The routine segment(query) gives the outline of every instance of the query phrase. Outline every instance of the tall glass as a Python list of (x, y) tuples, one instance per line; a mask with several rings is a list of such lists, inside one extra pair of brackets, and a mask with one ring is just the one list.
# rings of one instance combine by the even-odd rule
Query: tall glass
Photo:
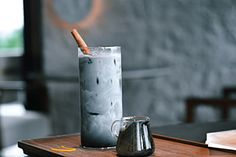
[(116, 145), (117, 139), (112, 135), (111, 130), (111, 126), (114, 121), (122, 118), (122, 92), (121, 69), (121, 51), (120, 47), (90, 47), (91, 55), (84, 55), (79, 48), (79, 63), (80, 93), (81, 115), (81, 145), (84, 147), (90, 147), (101, 148), (112, 147)]

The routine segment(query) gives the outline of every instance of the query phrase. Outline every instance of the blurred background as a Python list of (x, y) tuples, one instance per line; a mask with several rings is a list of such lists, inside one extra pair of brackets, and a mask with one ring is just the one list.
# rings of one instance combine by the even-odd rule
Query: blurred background
[[(151, 117), (151, 126), (160, 126), (190, 122), (202, 122), (228, 120), (235, 120), (234, 96), (236, 81), (236, 1), (232, 0), (151, 0), (147, 1), (143, 0), (38, 0), (31, 1), (23, 0), (0, 0), (0, 103), (2, 148), (14, 144), (20, 139), (41, 137), (50, 135), (74, 133), (80, 131), (80, 117), (77, 46), (70, 33), (71, 28), (77, 28), (89, 46), (113, 46), (120, 45), (122, 49), (123, 93), (123, 108), (124, 116), (131, 115), (145, 115)], [(9, 132), (13, 127), (16, 132)]]

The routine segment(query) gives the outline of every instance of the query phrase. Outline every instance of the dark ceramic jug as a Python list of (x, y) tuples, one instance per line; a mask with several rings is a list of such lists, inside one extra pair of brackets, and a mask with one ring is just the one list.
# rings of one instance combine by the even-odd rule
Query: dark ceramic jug
[(150, 118), (146, 117), (137, 116), (133, 116), (131, 117), (124, 117), (120, 120), (115, 121), (112, 126), (112, 131), (114, 135), (118, 137), (116, 148), (117, 154), (121, 156), (146, 156), (151, 155), (154, 151), (155, 148), (149, 126)]

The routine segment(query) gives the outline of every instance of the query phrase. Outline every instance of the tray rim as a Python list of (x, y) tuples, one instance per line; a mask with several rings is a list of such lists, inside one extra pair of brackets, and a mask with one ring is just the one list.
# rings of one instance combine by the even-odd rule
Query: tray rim
[[(32, 155), (37, 157), (41, 157), (44, 155), (40, 156), (37, 156), (37, 152), (39, 152), (39, 151), (44, 154), (48, 157), (55, 157), (56, 154), (59, 157), (64, 157), (64, 156), (55, 152), (51, 152), (41, 148), (39, 146), (31, 144), (30, 142), (34, 140), (43, 140), (52, 138), (53, 139), (57, 138), (61, 138), (69, 136), (80, 136), (79, 132), (75, 134), (72, 134), (60, 135), (44, 137), (45, 138), (30, 139), (18, 141), (18, 147), (22, 149), (26, 155)], [(173, 137), (169, 136), (162, 135), (160, 134), (154, 133), (152, 134), (153, 138), (166, 140), (180, 143), (185, 144), (191, 145), (204, 148), (211, 150), (215, 150), (225, 152), (232, 153), (236, 154), (236, 151), (232, 150), (216, 148), (208, 147), (208, 145), (207, 144), (194, 141), (178, 138)], [(29, 148), (31, 149), (26, 149)]]

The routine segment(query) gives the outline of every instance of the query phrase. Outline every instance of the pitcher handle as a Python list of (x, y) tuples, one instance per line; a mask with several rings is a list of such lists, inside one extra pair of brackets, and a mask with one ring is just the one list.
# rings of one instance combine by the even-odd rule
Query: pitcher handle
[(112, 123), (111, 127), (111, 131), (112, 135), (116, 137), (117, 138), (118, 138), (120, 129), (120, 126), (121, 120), (116, 120)]

